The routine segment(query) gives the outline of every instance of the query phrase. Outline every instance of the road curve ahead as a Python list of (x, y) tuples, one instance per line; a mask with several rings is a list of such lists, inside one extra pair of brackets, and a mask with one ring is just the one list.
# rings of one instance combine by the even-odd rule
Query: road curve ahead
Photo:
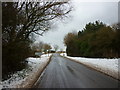
[(44, 72), (42, 76), (38, 81), (37, 84), (34, 85), (34, 88), (118, 88), (118, 81), (108, 76), (87, 67), (85, 67), (85, 66), (65, 58), (64, 58), (57, 54), (54, 54), (51, 59), (51, 61)]

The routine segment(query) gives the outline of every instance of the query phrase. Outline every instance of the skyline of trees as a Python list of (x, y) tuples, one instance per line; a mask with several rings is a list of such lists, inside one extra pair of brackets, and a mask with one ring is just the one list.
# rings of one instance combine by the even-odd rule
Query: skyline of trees
[(120, 28), (115, 28), (111, 26), (109, 26), (103, 23), (104, 22), (97, 21), (92, 23), (91, 22), (87, 24), (86, 24), (85, 28), (81, 31), (80, 30), (77, 34), (75, 33), (69, 33), (65, 36), (64, 41), (64, 42), (67, 47), (66, 49), (67, 55), (72, 56), (91, 57), (95, 57), (100, 58), (98, 57), (105, 58), (113, 58), (117, 57), (116, 58), (120, 57), (120, 47), (119, 49), (120, 41)]

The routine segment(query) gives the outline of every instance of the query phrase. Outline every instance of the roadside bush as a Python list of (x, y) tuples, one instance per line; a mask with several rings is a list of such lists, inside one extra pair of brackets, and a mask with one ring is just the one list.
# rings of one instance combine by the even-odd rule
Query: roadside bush
[(1, 78), (5, 79), (9, 78), (9, 76), (8, 78), (9, 74), (14, 73), (16, 71), (23, 70), (21, 69), (25, 68), (26, 64), (25, 59), (30, 56), (31, 52), (31, 48), (29, 46), (29, 42), (28, 41), (24, 42), (20, 41), (22, 42), (14, 43), (10, 43), (9, 45), (5, 46), (2, 47), (2, 51), (3, 49), (2, 54), (2, 75), (3, 77)]

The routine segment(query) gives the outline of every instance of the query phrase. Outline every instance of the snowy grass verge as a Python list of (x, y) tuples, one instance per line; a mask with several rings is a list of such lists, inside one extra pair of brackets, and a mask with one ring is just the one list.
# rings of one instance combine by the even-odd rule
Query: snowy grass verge
[(75, 61), (79, 63), (81, 63), (88, 66), (89, 67), (90, 67), (96, 70), (104, 73), (108, 75), (113, 77), (114, 78), (119, 79), (119, 75), (118, 72), (120, 72), (119, 70), (120, 70), (119, 68), (118, 70), (119, 66), (118, 68), (118, 62), (120, 59), (109, 59), (103, 58), (105, 59), (99, 58), (90, 58), (76, 57), (72, 57), (68, 56), (64, 53), (65, 54), (61, 54), (61, 56), (64, 56)]
[(6, 80), (2, 82), (0, 82), (0, 89), (3, 88), (30, 88), (32, 85), (37, 79), (41, 73), (42, 71), (45, 67), (49, 61), (49, 59), (52, 54), (49, 54), (49, 56), (46, 54), (45, 54), (40, 57), (42, 58), (36, 58), (30, 57), (25, 60), (28, 61), (28, 66), (27, 68), (17, 72), (16, 73), (12, 75), (12, 77), (7, 80)]

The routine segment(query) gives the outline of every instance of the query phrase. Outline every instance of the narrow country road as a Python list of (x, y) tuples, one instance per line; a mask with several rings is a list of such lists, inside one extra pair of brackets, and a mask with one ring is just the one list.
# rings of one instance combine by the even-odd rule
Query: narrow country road
[(73, 61), (70, 61), (70, 60), (60, 56), (59, 54), (54, 54), (51, 59), (51, 61), (43, 73), (43, 74), (36, 84), (35, 83), (34, 88), (118, 88), (118, 81), (106, 75), (104, 75), (104, 74), (89, 68), (84, 66), (85, 65), (82, 65)]

